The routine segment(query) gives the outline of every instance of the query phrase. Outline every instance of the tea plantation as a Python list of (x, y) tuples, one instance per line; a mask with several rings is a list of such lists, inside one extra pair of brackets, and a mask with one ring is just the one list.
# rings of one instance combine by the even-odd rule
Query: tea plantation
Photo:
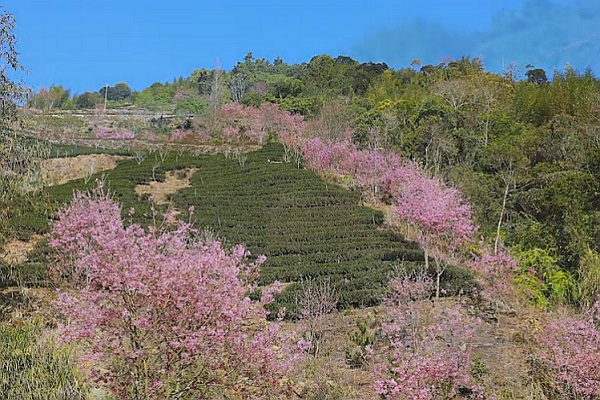
[[(284, 153), (282, 146), (272, 142), (260, 150), (241, 157), (218, 155), (194, 155), (187, 152), (149, 153), (144, 160), (125, 159), (113, 170), (93, 177), (50, 188), (29, 204), (19, 204), (4, 230), (24, 239), (33, 233), (43, 234), (48, 231), (50, 218), (60, 206), (69, 200), (73, 191), (93, 188), (95, 178), (103, 178), (113, 194), (123, 207), (124, 213), (133, 206), (136, 210), (133, 220), (144, 225), (154, 223), (151, 204), (146, 196), (139, 196), (134, 192), (135, 185), (164, 180), (166, 171), (196, 168), (190, 186), (170, 196), (173, 206), (182, 212), (181, 218), (187, 218), (187, 209), (194, 206), (193, 224), (201, 230), (208, 228), (228, 245), (244, 243), (253, 255), (265, 254), (268, 258), (262, 269), (261, 283), (267, 284), (277, 280), (291, 283), (278, 298), (277, 305), (286, 307), (293, 316), (295, 295), (301, 288), (297, 282), (304, 277), (328, 280), (337, 292), (339, 307), (371, 306), (381, 301), (391, 271), (401, 264), (410, 269), (422, 263), (423, 254), (417, 245), (406, 241), (396, 233), (382, 228), (383, 213), (360, 205), (360, 194), (323, 181), (311, 171), (281, 161)], [(450, 268), (445, 273), (445, 285), (450, 292), (470, 279), (461, 270)], [(39, 273), (47, 248), (39, 247), (30, 258), (30, 269)], [(72, 153), (94, 153), (93, 149), (75, 149)], [(155, 206), (164, 213), (166, 206)]]
[[(270, 144), (261, 150), (250, 154), (243, 167), (235, 160), (212, 156), (199, 158), (195, 164), (198, 170), (192, 178), (192, 186), (179, 192), (172, 198), (179, 209), (195, 206), (199, 226), (208, 226), (232, 243), (245, 243), (254, 254), (268, 255), (262, 277), (263, 284), (277, 279), (283, 281), (298, 281), (302, 276), (328, 277), (337, 288), (341, 307), (378, 304), (392, 266), (402, 261), (410, 263), (422, 259), (422, 253), (415, 244), (408, 243), (392, 232), (379, 229), (383, 221), (382, 213), (359, 205), (361, 195), (324, 182), (308, 170), (296, 168), (295, 164), (279, 163), (284, 151), (280, 145)], [(280, 302), (291, 303), (297, 286), (290, 286), (280, 298)]]

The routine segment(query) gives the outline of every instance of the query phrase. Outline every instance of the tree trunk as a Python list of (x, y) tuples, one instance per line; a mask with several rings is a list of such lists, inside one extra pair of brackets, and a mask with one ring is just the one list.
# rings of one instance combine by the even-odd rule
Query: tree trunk
[(438, 300), (440, 296), (440, 293), (441, 277), (446, 268), (442, 268), (441, 265), (440, 260), (436, 257), (434, 257), (434, 260), (436, 268), (436, 300)]
[(500, 237), (500, 233), (502, 221), (503, 219), (506, 207), (508, 193), (509, 191), (510, 180), (507, 179), (504, 193), (502, 206), (500, 216), (498, 221), (496, 234), (494, 246), (494, 255), (497, 255), (498, 251)]

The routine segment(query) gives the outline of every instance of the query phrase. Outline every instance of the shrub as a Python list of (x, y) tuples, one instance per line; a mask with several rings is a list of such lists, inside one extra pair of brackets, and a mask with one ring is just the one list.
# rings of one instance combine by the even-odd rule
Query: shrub
[(547, 346), (542, 358), (549, 364), (552, 375), (560, 383), (565, 386), (567, 392), (574, 392), (583, 399), (597, 399), (600, 395), (600, 329), (600, 298), (592, 307), (585, 310), (581, 316), (575, 316), (562, 312), (556, 312), (544, 327), (543, 342)]
[(349, 332), (349, 338), (353, 344), (353, 348), (346, 349), (346, 363), (353, 368), (357, 368), (367, 364), (373, 355), (373, 346), (375, 342), (377, 331), (370, 329), (366, 321), (362, 320), (358, 320), (356, 323), (358, 331)]
[(579, 274), (580, 279), (579, 284), (581, 299), (584, 304), (589, 305), (593, 302), (600, 293), (600, 255), (588, 247), (580, 261)]
[(316, 280), (309, 277), (300, 280), (301, 291), (296, 295), (296, 305), (299, 312), (299, 318), (306, 322), (307, 328), (304, 334), (305, 339), (312, 344), (308, 352), (317, 358), (324, 339), (325, 334), (324, 317), (336, 308), (337, 300), (337, 295), (329, 280)]

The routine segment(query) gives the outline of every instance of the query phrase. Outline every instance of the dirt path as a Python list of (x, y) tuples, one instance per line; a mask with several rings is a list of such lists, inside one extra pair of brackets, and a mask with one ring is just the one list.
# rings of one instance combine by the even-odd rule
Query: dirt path
[(135, 191), (138, 195), (149, 194), (151, 200), (157, 204), (168, 204), (167, 195), (174, 194), (179, 190), (190, 186), (190, 181), (191, 177), (198, 169), (193, 168), (176, 171), (168, 171), (165, 175), (166, 177), (164, 182), (160, 182), (154, 181), (149, 183), (149, 185), (138, 185), (135, 187)]

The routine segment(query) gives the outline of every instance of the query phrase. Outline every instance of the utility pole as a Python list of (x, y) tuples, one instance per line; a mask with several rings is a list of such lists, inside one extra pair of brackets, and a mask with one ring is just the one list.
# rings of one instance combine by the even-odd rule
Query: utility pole
[(213, 110), (217, 110), (219, 107), (221, 102), (222, 92), (221, 84), (222, 78), (222, 71), (220, 62), (218, 57), (217, 59), (215, 68), (213, 72), (213, 81), (210, 89), (209, 100)]
[(104, 111), (106, 114), (107, 105), (107, 101), (108, 87), (108, 83), (106, 83), (105, 90), (104, 107)]

